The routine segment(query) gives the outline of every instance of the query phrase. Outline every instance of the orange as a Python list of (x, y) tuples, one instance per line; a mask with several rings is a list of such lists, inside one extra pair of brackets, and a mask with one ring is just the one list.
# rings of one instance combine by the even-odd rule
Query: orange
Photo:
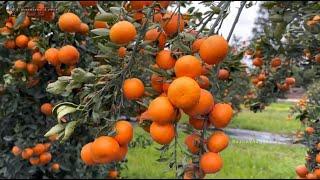
[(198, 38), (200, 39), (196, 39), (193, 43), (191, 49), (193, 53), (195, 53), (199, 51), (200, 49), (201, 44), (203, 43), (206, 38)]
[(202, 71), (201, 72), (202, 75), (206, 75), (209, 74), (209, 73), (212, 69), (212, 65), (209, 65), (205, 63), (202, 67)]
[(26, 16), (24, 20), (20, 26), (20, 28), (25, 28), (29, 26), (30, 26), (31, 22), (30, 18), (27, 16)]
[(117, 179), (118, 175), (119, 177), (119, 172), (116, 170), (109, 170), (108, 174), (108, 178), (113, 179)]
[(203, 75), (201, 75), (201, 77), (200, 75), (198, 79), (197, 77), (197, 82), (202, 89), (208, 89), (210, 85), (210, 81), (208, 77)]
[(307, 179), (317, 179), (317, 176), (313, 173), (308, 173), (306, 176)]
[(116, 157), (119, 152), (120, 148), (119, 144), (114, 138), (107, 136), (101, 136), (97, 138), (96, 138), (92, 144), (91, 147), (92, 156), (94, 160), (102, 160), (108, 158), (108, 159)]
[(258, 57), (253, 60), (253, 65), (257, 67), (261, 67), (263, 65), (263, 61), (262, 58), (258, 58)]
[(154, 90), (159, 93), (161, 93), (163, 90), (163, 83), (164, 79), (163, 77), (156, 74), (152, 74), (151, 79), (151, 85)]
[(318, 55), (315, 55), (315, 61), (319, 63), (320, 63), (320, 54), (316, 54)]
[(21, 150), (18, 146), (14, 146), (11, 151), (15, 156), (17, 156), (21, 154)]
[(70, 45), (66, 45), (61, 48), (58, 53), (59, 61), (64, 64), (72, 66), (78, 63), (80, 57), (80, 53), (79, 52), (74, 46)]
[(51, 143), (46, 143), (44, 144), (45, 150), (45, 151), (49, 151), (50, 147), (51, 147)]
[(216, 104), (213, 109), (209, 115), (209, 119), (212, 124), (217, 128), (223, 128), (227, 126), (231, 120), (233, 115), (233, 110), (231, 106), (232, 105), (220, 103), (218, 104)]
[(44, 165), (49, 163), (51, 161), (52, 157), (51, 153), (47, 152), (45, 152), (41, 154), (39, 158), (40, 160), (40, 164)]
[(150, 127), (150, 134), (153, 140), (158, 143), (162, 145), (169, 144), (174, 139), (175, 135), (175, 130), (173, 125), (171, 124), (169, 124), (161, 125), (155, 122), (153, 122)]
[(21, 71), (26, 69), (27, 67), (27, 63), (21, 60), (17, 60), (16, 62), (15, 60), (14, 67), (15, 69)]
[(17, 46), (16, 45), (14, 40), (6, 40), (4, 44), (4, 47), (8, 49), (13, 49)]
[(48, 116), (52, 115), (52, 111), (53, 107), (52, 104), (48, 103), (44, 103), (43, 105), (42, 103), (41, 109), (40, 107), (41, 112), (47, 116)]
[(35, 155), (39, 155), (45, 152), (46, 148), (43, 144), (35, 144), (37, 145), (32, 148)]
[(316, 169), (315, 168), (314, 173), (317, 177), (318, 179), (320, 176), (320, 169)]
[(208, 64), (212, 65), (217, 64), (223, 60), (227, 55), (228, 51), (228, 43), (222, 36), (216, 35), (212, 35), (203, 41), (200, 47), (199, 52), (201, 59)]
[(157, 23), (161, 23), (162, 21), (162, 14), (160, 13), (155, 13), (153, 16), (153, 22)]
[(40, 159), (37, 157), (31, 157), (29, 160), (30, 164), (33, 165), (38, 165), (40, 163)]
[(94, 21), (94, 28), (98, 29), (99, 28), (109, 28), (109, 24), (108, 26), (107, 22), (101, 21)]
[(187, 165), (189, 166), (185, 169), (183, 179), (202, 179), (206, 176), (205, 175), (202, 170), (197, 167), (193, 164), (189, 165)]
[(89, 26), (87, 24), (83, 23), (81, 23), (80, 26), (79, 31), (77, 31), (81, 34), (86, 35), (89, 33)]
[(220, 131), (215, 131), (209, 138), (207, 144), (208, 150), (211, 152), (218, 153), (224, 150), (228, 146), (229, 142), (229, 138), (224, 132)]
[[(168, 13), (163, 16), (163, 20), (162, 25), (163, 29), (168, 36), (172, 36), (178, 32), (178, 31), (181, 32), (184, 30), (184, 23), (183, 16), (181, 15), (170, 13)], [(178, 24), (179, 22), (179, 26)]]
[(218, 73), (218, 79), (223, 80), (228, 80), (230, 75), (228, 70), (224, 69), (220, 69)]
[(285, 83), (289, 85), (294, 85), (295, 83), (295, 78), (291, 77), (289, 77), (285, 79)]
[(120, 47), (118, 50), (118, 55), (120, 58), (124, 58), (126, 54), (126, 48), (124, 47)]
[(144, 13), (139, 12), (135, 12), (137, 13), (134, 13), (133, 17), (136, 21), (140, 21), (145, 17)]
[(167, 70), (170, 69), (172, 69), (175, 65), (176, 60), (171, 56), (171, 51), (167, 50), (162, 50), (157, 54), (156, 59), (156, 63), (159, 67), (159, 68)]
[(29, 159), (33, 154), (33, 150), (31, 148), (27, 148), (23, 150), (21, 154), (22, 158), (25, 159)]
[(58, 134), (54, 134), (50, 136), (49, 135), (49, 140), (52, 142), (57, 141), (59, 139)]
[[(189, 123), (194, 129), (201, 130), (205, 127), (204, 124), (205, 126), (204, 122), (205, 124), (205, 120), (201, 119), (198, 119), (190, 116), (189, 119)], [(208, 121), (207, 123), (207, 127), (209, 125)]]
[(27, 66), (27, 70), (30, 76), (31, 75), (35, 75), (38, 71), (38, 66), (32, 63), (28, 63)]
[(51, 166), (51, 170), (54, 172), (58, 172), (60, 169), (60, 164), (56, 163), (53, 163)]
[(123, 161), (125, 158), (128, 151), (128, 145), (123, 145), (125, 146), (120, 146), (120, 149), (115, 159), (117, 161)]
[(262, 74), (259, 74), (258, 79), (260, 81), (265, 81), (266, 79), (266, 75), (264, 73), (260, 73)]
[(159, 3), (161, 8), (166, 8), (170, 5), (170, 1), (158, 1), (158, 3)]
[(278, 57), (274, 58), (271, 60), (271, 67), (275, 68), (281, 66), (281, 59)]
[(131, 23), (127, 21), (120, 21), (118, 22), (112, 26), (109, 32), (109, 35), (110, 39), (113, 43), (120, 44), (126, 44), (134, 40), (136, 36), (137, 32), (135, 26)]
[(114, 138), (119, 144), (121, 146), (129, 144), (133, 137), (133, 129), (132, 125), (128, 121), (122, 120), (116, 122), (115, 127), (116, 134)]
[(98, 1), (79, 1), (80, 5), (84, 7), (88, 7), (97, 5)]
[(200, 159), (200, 167), (205, 174), (215, 173), (219, 171), (222, 168), (223, 164), (222, 158), (221, 158), (219, 154), (211, 152), (207, 152), (203, 154)]
[(91, 150), (92, 142), (91, 142), (87, 144), (82, 147), (80, 155), (81, 155), (81, 158), (83, 162), (87, 165), (93, 165), (94, 163)]
[(42, 54), (39, 52), (35, 52), (34, 54), (33, 52), (32, 58), (32, 62), (36, 63), (40, 63), (42, 60)]
[(168, 98), (169, 97), (161, 96), (163, 97), (158, 97), (153, 100), (149, 105), (148, 109), (148, 113), (152, 120), (157, 123), (160, 124), (165, 124), (172, 123), (175, 117), (175, 110), (173, 106), (170, 102)]
[(142, 97), (144, 93), (144, 89), (145, 90), (143, 82), (139, 79), (135, 78), (130, 78), (125, 80), (122, 87), (123, 89), (124, 96), (129, 100), (133, 100), (138, 99)]
[(68, 12), (69, 13), (65, 13), (60, 16), (58, 21), (58, 25), (61, 31), (68, 32), (75, 32), (79, 31), (79, 30), (81, 26), (81, 21), (79, 17), (76, 14)]
[(152, 1), (130, 1), (130, 3), (131, 9), (136, 10), (141, 10), (145, 7), (144, 6), (150, 5), (150, 2)]
[(184, 142), (188, 148), (189, 151), (193, 154), (197, 154), (199, 152), (200, 148), (200, 139), (201, 139), (199, 135), (195, 134), (193, 134), (186, 136), (186, 137)]
[(178, 78), (179, 77), (185, 76), (193, 78), (197, 77), (201, 75), (202, 68), (200, 60), (198, 60), (195, 56), (187, 55), (179, 58), (176, 62), (174, 68), (175, 74)]
[(168, 90), (169, 87), (171, 83), (167, 82), (164, 82), (162, 85), (162, 89), (165, 94), (167, 94)]
[(59, 50), (55, 48), (50, 48), (46, 50), (44, 55), (46, 60), (51, 64), (54, 66), (58, 66), (60, 64), (59, 57)]
[(317, 154), (316, 157), (316, 162), (319, 163), (320, 163), (320, 154)]
[(22, 48), (26, 48), (28, 46), (29, 38), (25, 35), (20, 35), (16, 37), (15, 42), (17, 47)]
[(145, 39), (147, 41), (155, 42), (156, 41), (158, 43), (159, 49), (163, 49), (165, 46), (167, 38), (167, 36), (164, 32), (159, 30), (156, 28), (152, 29), (151, 29), (146, 32), (144, 40)]
[(175, 79), (170, 85), (168, 91), (168, 97), (171, 103), (175, 106), (183, 109), (190, 108), (198, 103), (199, 99), (200, 99), (201, 89), (197, 82), (194, 80), (188, 77), (182, 77)]
[(201, 90), (200, 94), (200, 98), (198, 102), (198, 103), (190, 108), (188, 108), (184, 109), (184, 112), (190, 116), (194, 116), (205, 115), (209, 113), (211, 111), (214, 104), (214, 100), (213, 96), (209, 91), (202, 89)]

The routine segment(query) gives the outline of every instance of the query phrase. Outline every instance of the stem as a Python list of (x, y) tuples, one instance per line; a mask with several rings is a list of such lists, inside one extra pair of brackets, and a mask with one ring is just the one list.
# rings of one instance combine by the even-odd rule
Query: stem
[(236, 17), (234, 22), (233, 23), (232, 27), (229, 33), (227, 40), (229, 42), (230, 39), (236, 25), (238, 21), (242, 11), (247, 1), (243, 1), (242, 3), (241, 1), (241, 6), (238, 11), (238, 13)]
[(175, 139), (174, 150), (174, 154), (175, 168), (175, 175), (177, 179), (178, 177), (178, 171), (177, 156), (177, 148), (178, 140), (177, 127), (177, 123), (174, 124), (175, 130)]
[(209, 36), (213, 34), (216, 26), (218, 25), (221, 18), (224, 13), (225, 9), (227, 9), (227, 8), (230, 4), (232, 2), (223, 2), (225, 3), (221, 9), (221, 10), (218, 17), (217, 18), (215, 22), (210, 29), (208, 34)]

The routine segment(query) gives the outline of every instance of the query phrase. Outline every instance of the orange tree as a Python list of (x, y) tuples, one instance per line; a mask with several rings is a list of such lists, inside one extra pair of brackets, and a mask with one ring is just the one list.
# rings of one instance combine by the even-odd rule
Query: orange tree
[[(3, 160), (0, 165), (2, 177), (48, 177), (52, 178), (81, 177), (117, 177), (124, 164), (129, 145), (133, 138), (133, 124), (139, 124), (152, 138), (155, 142), (162, 145), (160, 161), (167, 161), (170, 168), (175, 168), (177, 177), (203, 177), (207, 174), (219, 171), (224, 166), (219, 153), (227, 147), (229, 139), (222, 129), (226, 127), (245, 96), (249, 88), (247, 74), (240, 62), (243, 52), (231, 52), (227, 40), (229, 40), (243, 8), (250, 6), (250, 2), (243, 1), (227, 39), (218, 34), (224, 19), (229, 14), (231, 2), (202, 2), (203, 6), (210, 7), (207, 12), (199, 12), (191, 2), (147, 1), (112, 1), (108, 2), (82, 1), (80, 2), (7, 2), (3, 4), (1, 11), (4, 16), (1, 31), (1, 76), (1, 123), (3, 127), (0, 134), (5, 139), (1, 143)], [(185, 145), (180, 145), (177, 139), (182, 130), (188, 134), (185, 140)], [(185, 126), (179, 122), (182, 112), (188, 115), (189, 121)], [(178, 160), (178, 151), (185, 155), (184, 160)], [(182, 8), (187, 8), (187, 13), (181, 13)], [(212, 22), (211, 27), (207, 29), (208, 22)]]

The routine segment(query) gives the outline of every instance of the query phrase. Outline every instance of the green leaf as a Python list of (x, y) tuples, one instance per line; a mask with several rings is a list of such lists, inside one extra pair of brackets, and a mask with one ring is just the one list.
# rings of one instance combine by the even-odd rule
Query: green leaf
[(13, 27), (15, 30), (18, 29), (23, 22), (26, 16), (25, 12), (23, 12), (19, 14), (17, 18)]
[(95, 29), (91, 30), (91, 32), (97, 35), (102, 36), (108, 36), (109, 34), (109, 29), (105, 28), (97, 28), (99, 29)]
[(100, 13), (103, 14), (107, 14), (107, 12), (103, 10), (99, 4), (97, 4), (97, 7)]
[(75, 128), (77, 125), (79, 121), (72, 121), (70, 122), (66, 125), (65, 130), (64, 136), (61, 141), (63, 142), (69, 139), (70, 137), (73, 133), (75, 129)]
[(110, 13), (105, 13), (103, 14), (97, 14), (95, 17), (95, 19), (96, 21), (100, 21), (109, 22), (107, 23), (111, 22), (112, 23), (117, 21), (118, 20), (118, 16), (115, 15)]
[(77, 111), (77, 108), (76, 108), (69, 106), (63, 105), (59, 107), (58, 107), (56, 111), (57, 113), (57, 117), (59, 124), (61, 119), (61, 118), (68, 114), (70, 114)]

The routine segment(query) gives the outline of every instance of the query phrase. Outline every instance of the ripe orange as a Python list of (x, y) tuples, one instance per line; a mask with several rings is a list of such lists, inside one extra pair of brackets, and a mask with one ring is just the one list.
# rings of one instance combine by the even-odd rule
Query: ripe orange
[(109, 24), (108, 26), (107, 22), (101, 21), (94, 21), (94, 28), (98, 29), (99, 28), (109, 28)]
[(313, 173), (308, 173), (306, 176), (307, 179), (317, 179), (317, 176)]
[(118, 55), (120, 58), (124, 58), (126, 54), (126, 48), (124, 47), (120, 47), (118, 50)]
[(79, 52), (74, 46), (70, 45), (66, 45), (61, 48), (58, 53), (59, 61), (64, 64), (71, 66), (77, 64), (79, 60), (80, 56), (80, 54)]
[(166, 8), (170, 5), (170, 1), (158, 1), (158, 3), (159, 3), (161, 8)]
[(161, 13), (155, 13), (153, 16), (153, 22), (158, 23), (162, 23), (162, 17), (163, 17)]
[(11, 151), (15, 156), (17, 156), (21, 154), (21, 150), (18, 146), (14, 146)]
[(128, 151), (128, 145), (123, 145), (125, 146), (120, 146), (120, 149), (115, 159), (115, 161), (123, 161), (125, 158)]
[(20, 28), (22, 28), (22, 29), (30, 26), (31, 22), (30, 18), (27, 16), (25, 16), (25, 18), (21, 25), (20, 24)]
[(58, 66), (60, 64), (59, 57), (59, 50), (55, 48), (48, 48), (50, 49), (46, 50), (44, 55), (46, 60), (51, 64), (54, 66)]
[(218, 153), (224, 150), (228, 146), (229, 142), (229, 138), (224, 132), (220, 131), (215, 131), (209, 138), (207, 144), (208, 150), (211, 152)]
[(263, 65), (263, 61), (262, 58), (258, 58), (258, 57), (253, 60), (253, 65), (257, 67), (261, 67)]
[(220, 69), (218, 73), (218, 79), (223, 80), (228, 80), (230, 75), (229, 71), (225, 69)]
[(214, 105), (214, 98), (212, 94), (208, 91), (203, 89), (201, 89), (200, 96), (200, 98), (197, 104), (189, 108), (184, 109), (184, 112), (190, 116), (194, 116), (193, 117), (201, 115), (205, 115), (209, 113)]
[(147, 41), (149, 41), (153, 42), (157, 41), (159, 48), (159, 49), (163, 49), (165, 46), (165, 45), (167, 38), (167, 34), (166, 36), (165, 32), (161, 31), (156, 28), (152, 29), (151, 29), (147, 31), (144, 39)]
[(316, 157), (316, 162), (319, 163), (320, 163), (320, 154), (317, 154)]
[(153, 122), (150, 127), (150, 134), (153, 140), (158, 143), (162, 145), (169, 144), (174, 139), (175, 135), (175, 130), (173, 125), (171, 124), (169, 124), (161, 125), (155, 122)]
[(68, 32), (78, 32), (81, 26), (81, 21), (79, 17), (76, 14), (68, 12), (69, 13), (65, 13), (60, 16), (58, 21), (58, 25), (61, 31)]
[(37, 157), (31, 157), (29, 160), (30, 164), (33, 165), (38, 165), (40, 163), (40, 159)]
[(51, 147), (51, 143), (46, 143), (44, 144), (45, 150), (45, 151), (49, 151), (50, 147)]
[(4, 47), (8, 49), (13, 49), (17, 46), (16, 45), (14, 40), (6, 40), (4, 44)]
[(265, 81), (266, 79), (266, 75), (264, 73), (260, 73), (262, 74), (259, 74), (258, 79), (260, 81)]
[(54, 172), (58, 172), (60, 169), (60, 164), (58, 163), (53, 163), (51, 166), (51, 170)]
[(49, 163), (51, 161), (52, 157), (51, 153), (49, 152), (45, 152), (41, 154), (39, 158), (40, 160), (40, 164), (44, 165)]
[(137, 33), (135, 26), (131, 23), (127, 21), (121, 21), (119, 22), (118, 22), (111, 27), (109, 34), (110, 39), (113, 43), (120, 44), (126, 44), (134, 40)]
[(163, 77), (156, 74), (152, 74), (151, 79), (151, 85), (154, 90), (159, 93), (161, 93), (163, 90), (163, 83), (164, 79)]
[(152, 1), (130, 1), (130, 3), (131, 9), (136, 10), (141, 10), (145, 7), (144, 6), (150, 5), (150, 2)]
[(15, 69), (21, 71), (26, 69), (27, 67), (27, 63), (21, 60), (17, 60), (16, 62), (15, 60), (14, 67)]
[(44, 20), (49, 22), (50, 21), (54, 20), (55, 16), (55, 12), (51, 11), (53, 12), (48, 11), (50, 12), (45, 12), (43, 17), (41, 18)]
[(190, 166), (185, 169), (183, 179), (202, 179), (206, 176), (205, 175), (202, 170), (198, 168), (193, 164), (187, 166)]
[(27, 71), (29, 74), (30, 75), (35, 75), (38, 71), (38, 66), (32, 63), (28, 63), (27, 66)]
[(195, 56), (187, 55), (179, 58), (176, 62), (174, 68), (175, 74), (178, 78), (179, 77), (185, 76), (193, 78), (197, 77), (201, 75), (202, 68), (200, 60), (198, 60)]
[(52, 104), (48, 103), (44, 103), (41, 107), (40, 109), (42, 113), (46, 115), (47, 116), (48, 116), (52, 115), (52, 111), (53, 107)]
[(306, 130), (307, 134), (311, 135), (311, 133), (312, 135), (315, 131), (313, 127), (307, 127)]
[(227, 55), (228, 51), (228, 43), (222, 36), (216, 35), (212, 35), (203, 41), (200, 47), (199, 53), (202, 60), (208, 64), (213, 65), (213, 64), (217, 64), (223, 60)]
[(198, 38), (200, 39), (196, 39), (193, 43), (191, 49), (193, 53), (197, 53), (200, 49), (201, 44), (203, 43), (206, 38)]
[[(204, 126), (205, 128), (204, 124), (206, 121), (202, 119), (198, 119), (193, 117), (189, 117), (189, 123), (194, 129), (201, 130), (203, 129)], [(209, 122), (207, 122), (207, 127), (209, 124)]]
[(128, 121), (122, 120), (118, 121), (117, 121), (115, 125), (116, 134), (114, 138), (119, 144), (121, 146), (129, 144), (133, 137), (133, 129), (132, 125)]
[(108, 178), (112, 179), (116, 179), (119, 175), (119, 172), (116, 170), (109, 170), (108, 174)]
[(135, 20), (140, 22), (145, 16), (144, 13), (139, 12), (135, 12), (137, 13), (134, 13), (133, 17)]
[(153, 100), (149, 105), (148, 109), (148, 113), (149, 115), (153, 121), (159, 124), (165, 124), (173, 122), (173, 121), (175, 117), (175, 110), (173, 106), (170, 102), (168, 98), (169, 97), (158, 97)]
[[(184, 29), (184, 23), (183, 16), (181, 15), (170, 13), (168, 13), (164, 15), (163, 18), (162, 26), (164, 30), (168, 36), (172, 36), (178, 32), (178, 31), (182, 32)], [(178, 24), (179, 22), (179, 26)]]
[(87, 24), (83, 23), (82, 24), (81, 22), (80, 27), (78, 31), (80, 34), (87, 35), (89, 32), (89, 26)]
[(295, 78), (291, 77), (289, 77), (285, 79), (285, 83), (289, 85), (294, 85), (295, 83)]
[(82, 147), (80, 155), (81, 155), (81, 158), (83, 162), (87, 165), (93, 165), (94, 163), (91, 150), (92, 149), (91, 145), (92, 147), (92, 142), (91, 142), (87, 144)]
[(171, 51), (167, 50), (163, 50), (159, 52), (156, 57), (156, 62), (160, 69), (161, 68), (166, 70), (171, 69), (175, 66), (175, 64), (176, 60), (171, 56)]
[(36, 63), (38, 63), (42, 61), (42, 54), (40, 52), (36, 52), (34, 53), (33, 53), (32, 57), (32, 61)]
[(320, 54), (316, 54), (318, 55), (315, 55), (315, 61), (319, 63), (320, 63)]
[(190, 108), (198, 103), (199, 99), (200, 99), (201, 89), (197, 82), (194, 80), (188, 77), (182, 77), (175, 79), (170, 85), (168, 91), (168, 97), (171, 103), (175, 106), (183, 109)]
[(200, 167), (205, 174), (214, 173), (218, 172), (222, 167), (223, 166), (223, 162), (222, 159), (219, 154), (211, 152), (207, 152), (203, 154), (200, 159)]
[(84, 7), (88, 7), (97, 5), (98, 2), (96, 1), (79, 1), (80, 5)]
[(233, 115), (233, 110), (231, 106), (232, 105), (220, 103), (218, 104), (216, 104), (213, 109), (209, 115), (209, 119), (212, 124), (217, 128), (223, 128), (227, 126), (231, 120)]
[(44, 145), (39, 143), (40, 144), (35, 144), (37, 145), (32, 148), (35, 155), (39, 155), (45, 152), (46, 148)]
[(112, 160), (112, 158), (115, 158), (119, 152), (120, 148), (119, 144), (114, 138), (107, 136), (101, 136), (97, 138), (96, 138), (92, 144), (91, 147), (91, 149), (93, 160), (103, 160), (107, 158), (107, 159)]
[(164, 82), (162, 85), (162, 89), (165, 94), (167, 94), (168, 90), (169, 87), (171, 83), (169, 82)]
[(200, 148), (200, 139), (201, 139), (199, 135), (195, 134), (193, 134), (186, 136), (186, 137), (184, 142), (188, 148), (189, 151), (193, 154), (197, 154), (199, 152)]
[(201, 75), (201, 77), (200, 75), (198, 79), (197, 77), (197, 82), (202, 89), (208, 89), (210, 85), (210, 81), (208, 77), (203, 75)]
[(124, 95), (128, 100), (132, 100), (141, 98), (143, 96), (145, 88), (143, 83), (140, 79), (134, 78), (129, 78), (131, 79), (126, 79), (123, 84), (123, 91)]
[(275, 68), (281, 66), (281, 59), (278, 57), (276, 57), (272, 59), (271, 63), (271, 67)]
[(320, 176), (320, 169), (316, 169), (315, 168), (314, 173), (317, 177), (318, 179)]
[(16, 37), (15, 42), (17, 47), (22, 48), (26, 48), (28, 46), (29, 38), (25, 35), (20, 35)]
[(27, 148), (23, 150), (21, 154), (22, 158), (25, 159), (29, 159), (33, 154), (33, 150), (31, 148)]
[(209, 73), (212, 69), (212, 65), (209, 65), (205, 63), (202, 67), (202, 71), (201, 72), (202, 75), (206, 75), (209, 74)]

